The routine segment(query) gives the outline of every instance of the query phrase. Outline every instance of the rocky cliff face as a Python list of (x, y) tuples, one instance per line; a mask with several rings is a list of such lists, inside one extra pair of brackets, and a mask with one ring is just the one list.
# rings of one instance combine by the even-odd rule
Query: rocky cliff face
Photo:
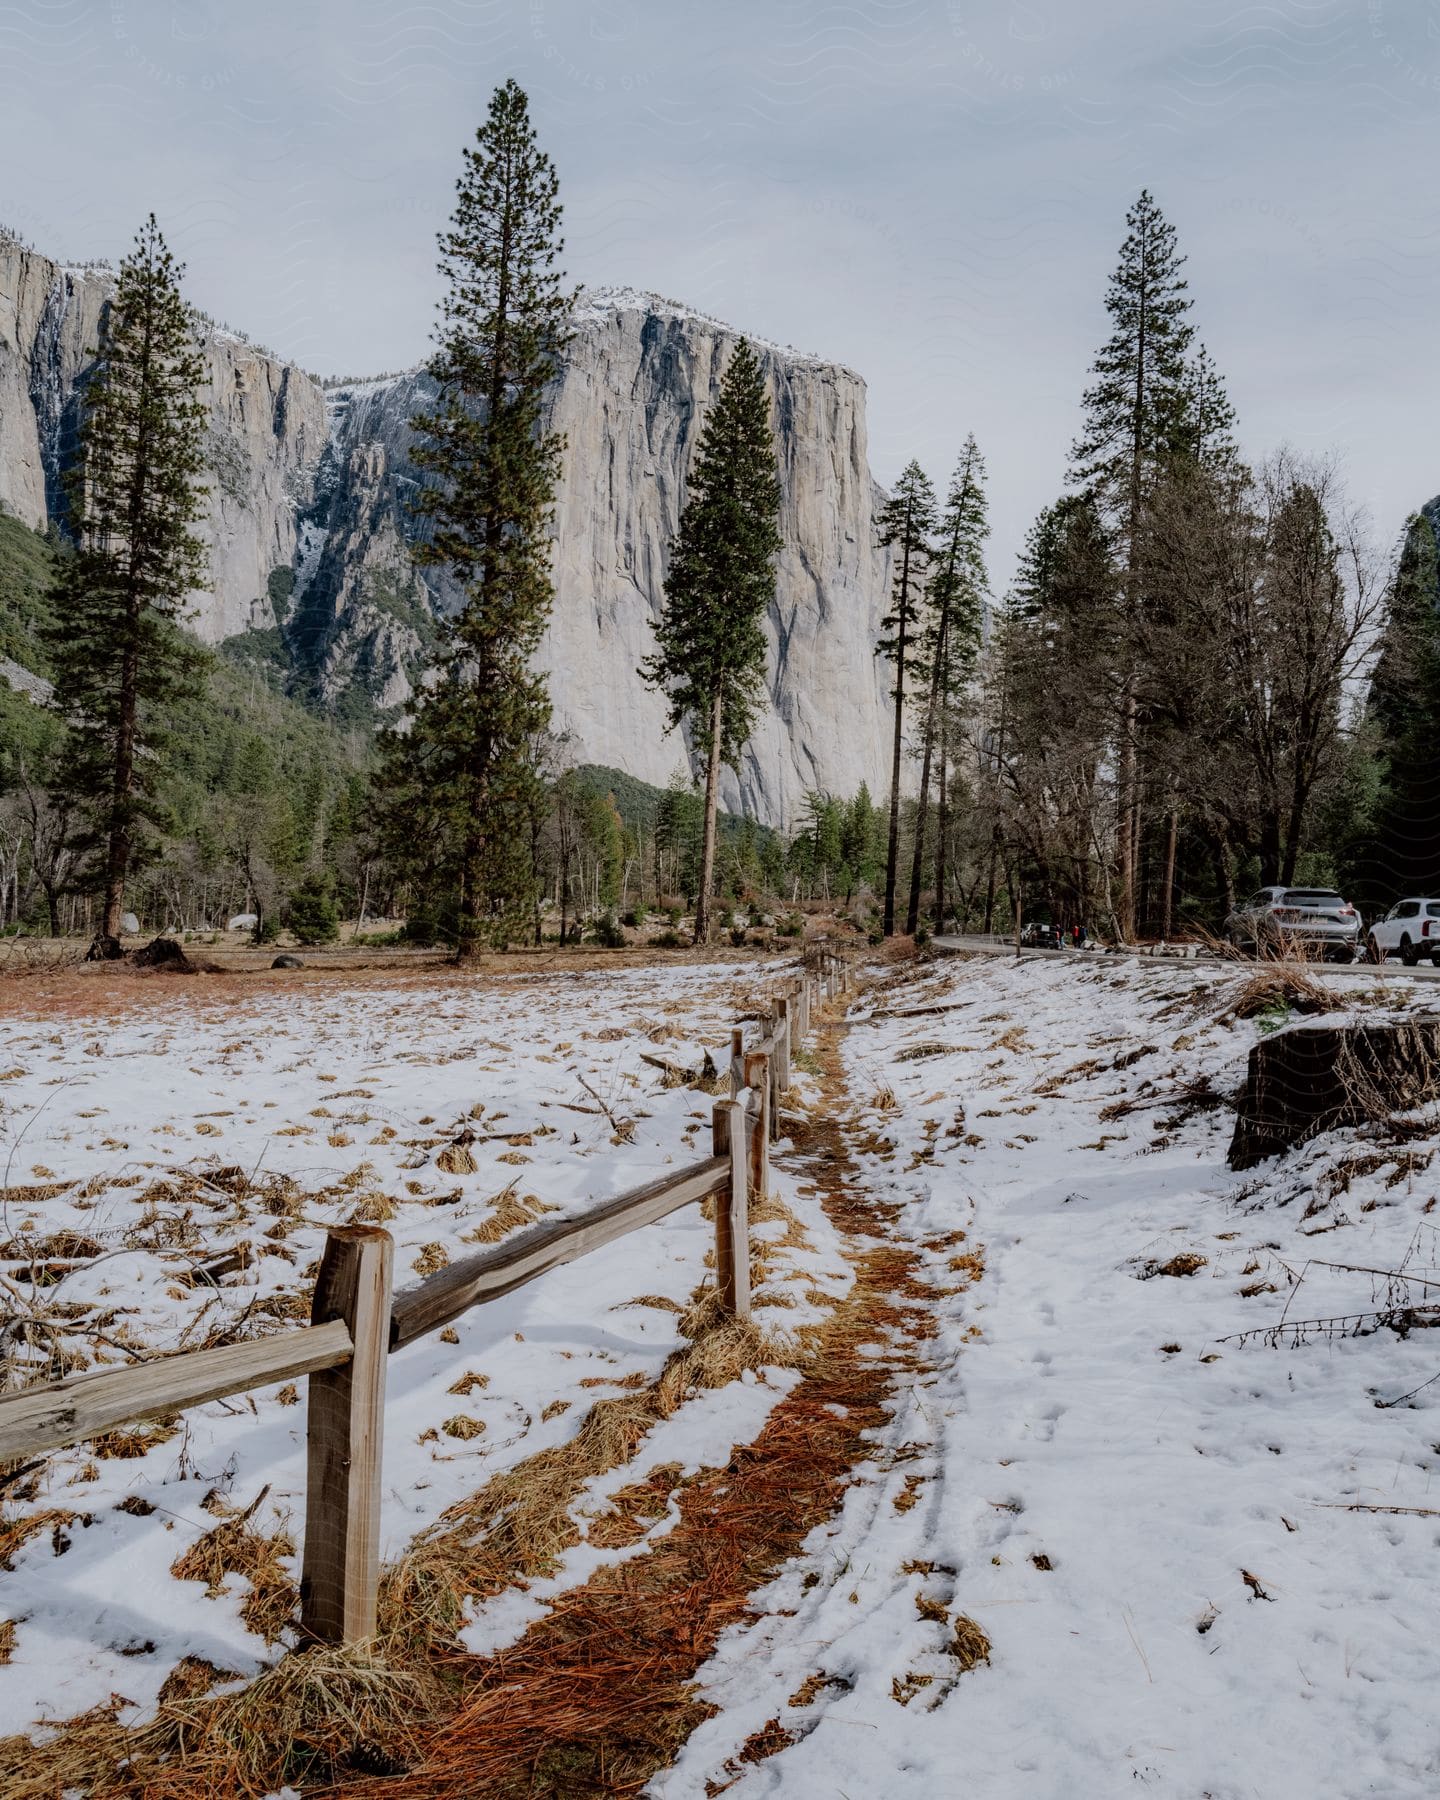
[[(382, 710), (403, 702), (423, 667), (436, 616), (456, 603), (443, 578), (417, 576), (409, 557), (410, 417), (434, 396), (423, 371), (324, 391), (306, 374), (216, 329), (205, 342), (210, 370), (210, 589), (194, 598), (194, 629), (210, 642), (279, 624), (297, 682), (325, 705), (344, 710), (359, 695)], [(577, 313), (575, 335), (548, 401), (551, 422), (568, 440), (556, 514), (555, 609), (543, 651), (558, 728), (569, 731), (576, 758), (612, 765), (657, 784), (691, 762), (685, 742), (664, 730), (665, 704), (637, 676), (661, 602), (665, 564), (700, 427), (737, 336), (729, 327), (652, 296), (608, 290), (586, 294)], [(866, 780), (877, 795), (887, 788), (885, 679), (873, 653), (889, 577), (885, 555), (872, 547), (875, 493), (866, 462), (864, 383), (846, 368), (757, 343), (773, 402), (785, 540), (771, 615), (769, 700), (738, 776), (728, 775), (724, 802), (773, 823), (794, 823), (808, 788), (850, 793)], [(56, 516), (78, 382), (93, 350), (114, 278), (101, 269), (68, 269), (0, 240), (0, 501), (33, 526)]]
[[(208, 590), (192, 597), (192, 622), (199, 635), (211, 642), (257, 625), (274, 625), (269, 596), (271, 574), (294, 563), (298, 509), (311, 499), (314, 475), (327, 440), (325, 397), (311, 378), (226, 332), (211, 329), (205, 337), (211, 419), (208, 435), (210, 497), (202, 532), (211, 552)], [(115, 279), (105, 268), (66, 268), (0, 237), (0, 502), (36, 528), (61, 514), (60, 479), (73, 436), (77, 382), (89, 365)]]

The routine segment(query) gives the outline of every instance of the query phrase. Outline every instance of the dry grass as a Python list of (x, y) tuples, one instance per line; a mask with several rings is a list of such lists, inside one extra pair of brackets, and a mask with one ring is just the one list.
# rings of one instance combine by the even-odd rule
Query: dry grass
[(69, 1548), (69, 1529), (76, 1524), (89, 1525), (92, 1516), (66, 1508), (50, 1508), (15, 1518), (0, 1518), (0, 1570), (13, 1570), (15, 1556), (32, 1539), (46, 1532), (50, 1533), (53, 1553), (58, 1556)]
[(1158, 1276), (1177, 1278), (1191, 1277), (1208, 1265), (1208, 1257), (1196, 1251), (1180, 1251), (1163, 1262), (1156, 1260), (1147, 1261), (1139, 1271), (1141, 1279), (1149, 1279)]
[(422, 1278), (435, 1274), (449, 1265), (450, 1257), (446, 1248), (441, 1242), (431, 1242), (422, 1246), (413, 1260), (411, 1266), (414, 1272)]
[(447, 1709), (444, 1688), (427, 1668), (400, 1668), (383, 1658), (371, 1643), (344, 1648), (314, 1646), (292, 1653), (235, 1692), (208, 1698), (207, 1690), (229, 1673), (193, 1657), (176, 1667), (151, 1724), (129, 1731), (116, 1721), (121, 1699), (71, 1722), (64, 1731), (38, 1745), (20, 1737), (0, 1741), (0, 1765), (6, 1768), (5, 1800), (53, 1800), (66, 1793), (110, 1800), (260, 1800), (283, 1785), (325, 1783), (360, 1775), (398, 1773), (418, 1759), (427, 1735)]
[(363, 1195), (351, 1212), (347, 1221), (351, 1224), (367, 1224), (382, 1225), (388, 1223), (398, 1212), (398, 1203), (378, 1189)]
[(178, 1427), (173, 1421), (147, 1427), (143, 1426), (124, 1427), (103, 1433), (91, 1440), (89, 1446), (93, 1456), (103, 1459), (138, 1459), (147, 1455), (150, 1450), (167, 1441), (175, 1435)]
[(248, 1628), (269, 1644), (276, 1642), (297, 1611), (298, 1589), (280, 1559), (294, 1555), (294, 1542), (282, 1531), (268, 1536), (251, 1528), (249, 1511), (226, 1518), (198, 1539), (171, 1564), (171, 1575), (180, 1580), (203, 1581), (208, 1598), (227, 1592), (227, 1578), (232, 1575), (244, 1577), (250, 1586), (241, 1606), (241, 1616)]
[(470, 1174), (476, 1172), (478, 1165), (466, 1141), (461, 1140), (442, 1148), (436, 1157), (435, 1166), (443, 1172), (454, 1175)]
[(1304, 964), (1275, 963), (1262, 966), (1237, 983), (1227, 1006), (1220, 1016), (1222, 1022), (1250, 1019), (1287, 1010), (1304, 1014), (1316, 1014), (1334, 1010), (1339, 1003), (1334, 991), (1316, 979)]
[(464, 1235), (463, 1242), (492, 1244), (500, 1241), (515, 1231), (534, 1223), (545, 1214), (558, 1209), (533, 1194), (517, 1195), (518, 1178), (509, 1184), (490, 1200), (488, 1215), (481, 1224)]
[(992, 1645), (989, 1637), (977, 1622), (965, 1615), (959, 1615), (956, 1619), (949, 1650), (959, 1665), (962, 1672), (968, 1672), (980, 1664), (989, 1662)]

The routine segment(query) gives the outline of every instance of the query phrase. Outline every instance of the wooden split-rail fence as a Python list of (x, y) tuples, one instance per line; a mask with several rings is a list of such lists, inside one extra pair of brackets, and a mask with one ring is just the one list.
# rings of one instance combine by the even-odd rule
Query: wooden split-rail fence
[(155, 1358), (132, 1366), (31, 1387), (0, 1398), (0, 1469), (144, 1419), (308, 1375), (306, 1510), (301, 1587), (301, 1633), (314, 1640), (347, 1643), (373, 1635), (376, 1623), (386, 1358), (476, 1306), (511, 1293), (555, 1268), (699, 1201), (715, 1200), (717, 1286), (723, 1307), (743, 1318), (750, 1311), (749, 1205), (768, 1193), (769, 1141), (778, 1135), (779, 1098), (790, 1086), (792, 1052), (809, 1034), (812, 1007), (849, 990), (852, 978), (848, 961), (834, 949), (820, 948), (791, 988), (773, 1001), (757, 1041), (746, 1047), (744, 1027), (732, 1031), (728, 1095), (713, 1108), (712, 1155), (565, 1219), (539, 1224), (392, 1294), (393, 1239), (379, 1227), (349, 1226), (329, 1230), (316, 1278), (309, 1325), (238, 1343)]

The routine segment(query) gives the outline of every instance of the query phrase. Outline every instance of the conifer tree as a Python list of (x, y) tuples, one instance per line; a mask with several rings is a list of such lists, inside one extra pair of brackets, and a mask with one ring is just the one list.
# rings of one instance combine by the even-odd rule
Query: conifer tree
[(77, 458), (70, 487), (70, 526), (76, 549), (59, 564), (48, 643), (55, 674), (54, 705), (70, 723), (58, 787), (80, 805), (85, 823), (75, 842), (84, 860), (83, 884), (100, 897), (102, 911), (91, 957), (117, 957), (127, 877), (148, 848), (147, 833), (163, 816), (156, 793), (164, 768), (166, 712), (202, 682), (205, 658), (178, 630), (191, 592), (205, 579), (206, 549), (193, 528), (202, 515), (207, 490), (201, 485), (206, 408), (198, 394), (207, 377), (192, 311), (179, 294), (183, 267), (172, 257), (152, 213), (138, 233), (105, 316), (95, 367), (83, 391)]
[(911, 935), (918, 929), (922, 874), (932, 765), (938, 751), (935, 905), (937, 924), (943, 927), (945, 846), (948, 826), (947, 767), (957, 696), (974, 671), (980, 640), (987, 580), (983, 545), (989, 534), (983, 460), (972, 433), (967, 439), (953, 475), (940, 523), (922, 652), (926, 662), (928, 686), (920, 784), (906, 928)]
[(458, 958), (474, 955), (486, 941), (503, 943), (528, 919), (535, 878), (530, 852), (537, 777), (529, 751), (551, 716), (544, 676), (532, 667), (552, 606), (549, 528), (564, 439), (543, 429), (542, 398), (565, 342), (573, 302), (557, 264), (562, 249), (557, 175), (537, 141), (524, 93), (512, 78), (496, 90), (473, 146), (466, 149), (453, 218), (438, 240), (447, 285), (430, 372), (440, 390), (434, 406), (411, 421), (418, 435), (413, 461), (431, 477), (415, 507), (432, 528), (416, 551), (421, 563), (447, 569), (465, 595), (458, 614), (444, 622), (435, 677), (411, 701), (408, 731), (389, 738), (380, 784), (390, 850), (441, 903)]
[(873, 885), (878, 876), (880, 866), (877, 851), (879, 816), (866, 783), (862, 782), (857, 794), (846, 807), (841, 835), (841, 851), (846, 866), (857, 884)]
[(670, 730), (688, 721), (694, 745), (706, 758), (703, 838), (695, 919), (696, 942), (708, 937), (721, 763), (734, 767), (751, 733), (764, 689), (767, 643), (762, 625), (775, 591), (774, 559), (783, 544), (777, 523), (780, 493), (764, 380), (747, 340), (739, 340), (701, 435), (665, 583), (665, 603), (655, 627), (657, 649), (640, 667), (645, 680), (668, 695)]
[[(1230, 456), (1233, 414), (1211, 362), (1203, 349), (1191, 354), (1194, 329), (1188, 318), (1191, 302), (1174, 231), (1147, 189), (1127, 213), (1127, 234), (1105, 299), (1113, 330), (1092, 365), (1093, 382), (1084, 395), (1085, 427), (1071, 451), (1073, 480), (1096, 501), (1121, 561), (1127, 619), (1134, 628), (1143, 602), (1143, 522), (1146, 502), (1160, 473), (1176, 456)], [(1140, 722), (1134, 670), (1123, 670), (1117, 749), (1117, 914), (1123, 936), (1134, 935), (1140, 830), (1138, 755)]]
[(912, 460), (901, 474), (895, 490), (876, 518), (879, 546), (892, 548), (894, 569), (890, 610), (882, 620), (878, 652), (893, 664), (895, 672), (891, 786), (883, 926), (885, 936), (894, 935), (901, 803), (900, 795), (906, 675), (923, 678), (924, 663), (919, 653), (919, 636), (931, 550), (930, 540), (936, 524), (936, 503), (933, 486), (916, 461)]
[(1407, 521), (1391, 581), (1387, 610), (1367, 701), (1367, 714), (1381, 754), (1381, 780), (1373, 844), (1369, 844), (1361, 873), (1371, 905), (1394, 892), (1428, 892), (1440, 882), (1440, 718), (1440, 506), (1433, 501)]

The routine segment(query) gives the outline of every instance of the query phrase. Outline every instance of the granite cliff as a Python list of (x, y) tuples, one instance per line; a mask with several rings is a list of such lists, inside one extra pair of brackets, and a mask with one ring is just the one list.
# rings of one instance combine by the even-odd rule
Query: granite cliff
[[(208, 327), (210, 584), (192, 599), (192, 626), (203, 639), (252, 646), (322, 706), (357, 713), (399, 705), (423, 670), (435, 618), (455, 603), (444, 579), (416, 573), (409, 555), (410, 417), (434, 392), (424, 371), (330, 388), (230, 331)], [(547, 401), (551, 423), (568, 441), (556, 511), (555, 608), (543, 651), (558, 728), (569, 731), (576, 756), (661, 783), (690, 759), (681, 738), (664, 733), (664, 704), (636, 675), (661, 599), (666, 551), (683, 503), (690, 456), (737, 332), (675, 303), (627, 290), (591, 290), (581, 298), (572, 341)], [(887, 558), (873, 547), (875, 491), (866, 462), (864, 382), (845, 367), (756, 342), (773, 401), (785, 540), (770, 619), (769, 703), (724, 802), (773, 823), (794, 824), (807, 788), (850, 794), (865, 779), (878, 797), (887, 787), (885, 678), (873, 652), (887, 587)], [(69, 268), (0, 238), (0, 502), (35, 527), (57, 517), (79, 383), (95, 343), (114, 277), (102, 267)]]

